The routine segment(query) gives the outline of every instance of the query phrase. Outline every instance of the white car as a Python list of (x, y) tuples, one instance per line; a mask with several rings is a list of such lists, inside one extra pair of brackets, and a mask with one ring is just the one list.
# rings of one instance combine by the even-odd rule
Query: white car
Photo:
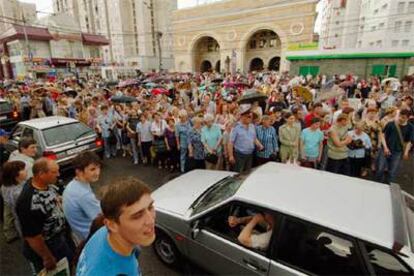
[[(390, 186), (360, 179), (276, 163), (269, 163), (258, 168), (247, 175), (237, 175), (232, 172), (196, 170), (175, 179), (153, 192), (157, 215), (156, 222), (157, 236), (154, 246), (155, 252), (164, 263), (177, 266), (183, 259), (188, 259), (211, 273), (227, 275), (413, 275), (414, 263), (414, 197), (400, 190), (399, 186), (394, 184)], [(237, 238), (242, 227), (231, 228), (228, 223), (228, 216), (244, 217), (258, 213), (272, 214), (275, 222), (267, 249), (263, 250), (243, 246)], [(266, 230), (256, 228), (257, 235)]]
[(24, 137), (30, 137), (37, 141), (38, 149), (38, 155), (56, 160), (63, 171), (71, 168), (73, 159), (81, 152), (86, 151), (92, 151), (102, 156), (103, 150), (103, 143), (102, 139), (98, 137), (95, 131), (86, 125), (75, 119), (57, 116), (53, 116), (23, 121), (19, 122), (13, 130), (10, 136), (9, 142), (5, 146), (7, 151), (11, 153), (17, 149), (20, 139)]

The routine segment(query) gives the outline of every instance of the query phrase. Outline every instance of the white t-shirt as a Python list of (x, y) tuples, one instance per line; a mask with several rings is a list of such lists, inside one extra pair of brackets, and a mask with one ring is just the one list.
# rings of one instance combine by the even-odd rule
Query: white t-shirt
[(252, 234), (251, 239), (251, 247), (254, 249), (259, 249), (264, 251), (268, 248), (272, 234), (273, 230), (272, 230), (267, 231), (267, 232), (259, 234)]

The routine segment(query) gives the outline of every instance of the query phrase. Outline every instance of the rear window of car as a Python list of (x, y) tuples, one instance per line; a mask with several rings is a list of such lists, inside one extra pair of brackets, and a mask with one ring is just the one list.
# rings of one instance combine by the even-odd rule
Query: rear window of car
[(70, 142), (89, 135), (94, 134), (94, 132), (92, 129), (81, 123), (74, 123), (70, 124), (62, 125), (44, 130), (43, 131), (43, 135), (47, 146), (52, 146), (65, 143)]
[(6, 102), (0, 102), (0, 112), (1, 114), (6, 113), (8, 113), (12, 111), (12, 107), (10, 103)]

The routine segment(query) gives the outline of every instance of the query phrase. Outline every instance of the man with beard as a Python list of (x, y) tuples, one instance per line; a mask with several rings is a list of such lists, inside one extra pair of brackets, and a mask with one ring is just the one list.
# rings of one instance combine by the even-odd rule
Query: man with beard
[(77, 267), (76, 275), (80, 276), (87, 275), (141, 275), (137, 258), (139, 251), (138, 247), (149, 246), (155, 239), (155, 211), (150, 189), (145, 184), (138, 180), (133, 178), (125, 178), (108, 185), (101, 202), (101, 206), (104, 217), (104, 226), (97, 231), (87, 243), (81, 254)]

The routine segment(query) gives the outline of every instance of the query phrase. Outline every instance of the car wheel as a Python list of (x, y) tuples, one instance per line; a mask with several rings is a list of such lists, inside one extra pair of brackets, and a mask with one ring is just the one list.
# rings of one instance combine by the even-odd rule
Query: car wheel
[(172, 240), (171, 238), (170, 238), (164, 233), (157, 231), (156, 239), (155, 240), (153, 246), (153, 248), (156, 254), (161, 261), (167, 265), (173, 267), (179, 267), (180, 261), (180, 254), (176, 246)]

